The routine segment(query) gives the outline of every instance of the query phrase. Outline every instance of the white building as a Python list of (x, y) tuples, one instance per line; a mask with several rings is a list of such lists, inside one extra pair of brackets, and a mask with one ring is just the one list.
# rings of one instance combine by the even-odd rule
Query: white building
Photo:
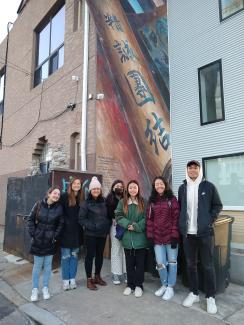
[[(239, 249), (237, 254), (243, 254), (242, 258), (238, 258), (238, 263), (243, 263), (242, 269), (238, 264), (238, 269), (243, 271), (244, 263), (244, 1), (232, 0), (204, 0), (168, 0), (168, 7), (170, 78), (172, 146), (173, 150), (173, 185), (175, 193), (185, 176), (185, 167), (188, 160), (196, 159), (202, 162), (205, 177), (217, 186), (224, 205), (224, 214), (229, 214), (235, 217), (232, 235), (232, 265), (235, 265), (235, 249)], [(241, 279), (244, 283), (244, 272)], [(232, 274), (235, 279), (238, 275)]]

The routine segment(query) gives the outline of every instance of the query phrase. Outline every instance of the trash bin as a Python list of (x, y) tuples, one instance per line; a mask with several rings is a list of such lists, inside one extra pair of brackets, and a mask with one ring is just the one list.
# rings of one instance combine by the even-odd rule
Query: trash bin
[[(214, 264), (216, 276), (216, 292), (221, 293), (225, 291), (229, 284), (230, 278), (229, 272), (230, 266), (230, 246), (232, 230), (232, 223), (234, 222), (234, 218), (227, 215), (222, 215), (214, 222), (214, 236), (215, 240), (214, 249)], [(183, 248), (181, 244), (178, 259), (179, 273), (181, 273), (183, 285), (188, 286), (187, 272), (186, 263), (183, 251)], [(198, 269), (199, 289), (204, 292), (204, 278), (203, 267), (199, 256), (198, 265)]]

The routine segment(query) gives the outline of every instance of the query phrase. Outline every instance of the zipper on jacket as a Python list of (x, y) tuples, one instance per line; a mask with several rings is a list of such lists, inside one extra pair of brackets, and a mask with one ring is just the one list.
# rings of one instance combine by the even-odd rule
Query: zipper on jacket
[(132, 231), (130, 231), (131, 237), (132, 248), (134, 249), (134, 245), (132, 237)]
[(48, 205), (48, 209), (47, 220), (47, 224), (49, 224), (49, 223), (48, 220), (49, 222), (49, 217), (50, 205)]
[(188, 221), (187, 206), (187, 186), (188, 185), (184, 184), (184, 197), (186, 204), (186, 223), (185, 221), (186, 225), (186, 229), (185, 238), (187, 238), (188, 225)]

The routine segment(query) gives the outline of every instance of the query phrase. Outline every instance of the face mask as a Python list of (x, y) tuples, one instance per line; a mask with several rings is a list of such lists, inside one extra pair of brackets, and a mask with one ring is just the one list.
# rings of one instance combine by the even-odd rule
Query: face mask
[(115, 188), (114, 191), (116, 195), (120, 195), (123, 194), (123, 189), (121, 188)]

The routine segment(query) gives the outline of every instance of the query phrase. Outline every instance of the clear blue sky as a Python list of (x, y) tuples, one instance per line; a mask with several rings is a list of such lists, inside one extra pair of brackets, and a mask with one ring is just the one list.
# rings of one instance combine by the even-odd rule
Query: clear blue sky
[(18, 8), (21, 1), (22, 0), (0, 0), (0, 43), (1, 43), (7, 34), (7, 24), (10, 20), (10, 22), (14, 22), (16, 20), (17, 16), (17, 14), (16, 13)]

